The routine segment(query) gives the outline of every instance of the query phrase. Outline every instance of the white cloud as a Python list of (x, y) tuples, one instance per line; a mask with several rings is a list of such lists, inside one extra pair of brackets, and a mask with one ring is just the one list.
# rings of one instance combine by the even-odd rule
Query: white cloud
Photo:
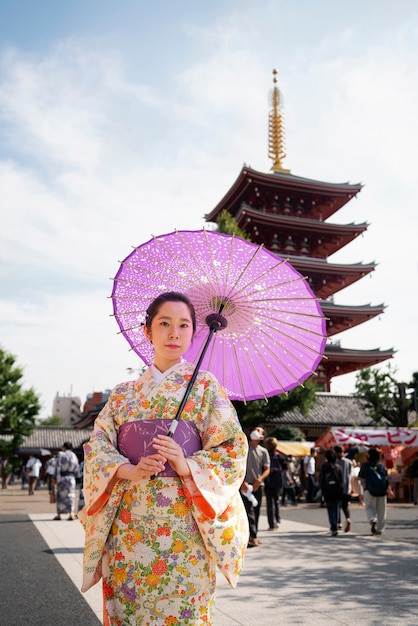
[[(284, 96), (288, 151), (285, 165), (295, 174), (332, 182), (366, 182), (364, 190), (334, 217), (337, 222), (371, 222), (366, 235), (346, 247), (332, 259), (344, 263), (375, 260), (379, 264), (372, 278), (365, 278), (335, 297), (342, 303), (386, 303), (389, 307), (380, 321), (376, 319), (346, 333), (340, 338), (346, 347), (395, 347), (401, 376), (407, 379), (418, 367), (410, 334), (417, 303), (416, 211), (417, 183), (413, 153), (418, 131), (414, 107), (418, 95), (416, 29), (414, 21), (393, 28), (390, 39), (358, 43), (359, 25), (334, 23), (334, 29), (322, 29), (310, 40), (308, 23), (300, 28), (293, 11), (280, 13), (274, 3), (266, 3), (266, 14), (258, 14), (249, 2), (245, 9), (206, 27), (189, 22), (181, 34), (195, 53), (179, 64), (174, 49), (161, 82), (155, 67), (152, 85), (141, 69), (141, 60), (133, 73), (122, 51), (107, 50), (99, 41), (70, 39), (55, 43), (48, 54), (36, 56), (15, 48), (0, 55), (0, 194), (7, 225), (1, 232), (0, 278), (4, 287), (0, 315), (4, 334), (0, 341), (23, 362), (28, 382), (41, 390), (47, 414), (56, 391), (67, 392), (72, 384), (76, 396), (114, 385), (139, 360), (130, 353), (113, 320), (109, 318), (111, 281), (122, 258), (153, 234), (203, 226), (203, 218), (228, 191), (244, 162), (264, 172), (270, 169), (267, 153), (268, 93), (272, 86), (270, 70), (279, 65), (279, 86)], [(350, 391), (354, 386), (336, 377), (333, 388)]]

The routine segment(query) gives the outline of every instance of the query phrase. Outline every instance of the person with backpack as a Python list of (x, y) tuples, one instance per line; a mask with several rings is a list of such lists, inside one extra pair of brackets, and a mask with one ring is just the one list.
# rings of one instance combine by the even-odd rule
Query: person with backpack
[(370, 524), (372, 534), (381, 535), (385, 529), (386, 519), (386, 506), (388, 486), (388, 482), (386, 469), (380, 461), (380, 454), (377, 449), (371, 448), (368, 452), (368, 460), (361, 465), (359, 475), (364, 485), (364, 498), (367, 518)]
[(326, 450), (325, 454), (326, 460), (321, 467), (319, 477), (319, 486), (326, 505), (332, 536), (338, 536), (338, 522), (340, 505), (342, 493), (342, 489), (343, 477), (341, 467), (336, 463), (337, 459), (334, 450)]

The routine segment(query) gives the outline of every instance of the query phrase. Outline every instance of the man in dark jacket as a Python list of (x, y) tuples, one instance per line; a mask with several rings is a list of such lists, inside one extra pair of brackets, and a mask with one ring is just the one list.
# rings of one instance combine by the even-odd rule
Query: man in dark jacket
[(336, 454), (332, 449), (325, 452), (326, 461), (321, 467), (319, 477), (319, 485), (326, 504), (332, 537), (338, 535), (338, 522), (343, 480), (342, 471), (340, 467), (336, 462)]

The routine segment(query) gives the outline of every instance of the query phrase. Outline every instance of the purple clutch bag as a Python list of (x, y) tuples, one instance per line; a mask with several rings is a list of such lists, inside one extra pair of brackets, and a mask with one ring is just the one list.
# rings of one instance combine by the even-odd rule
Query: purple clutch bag
[[(155, 419), (153, 420), (141, 420), (129, 422), (122, 425), (119, 430), (118, 437), (118, 449), (121, 454), (129, 459), (132, 464), (137, 464), (141, 457), (156, 453), (156, 449), (153, 447), (152, 440), (159, 434), (167, 435), (171, 424), (171, 420), (163, 419)], [(195, 452), (202, 449), (200, 436), (194, 423), (186, 420), (180, 420), (174, 434), (173, 438), (181, 447), (185, 457), (191, 456)], [(158, 476), (170, 477), (174, 477), (178, 475), (167, 462), (165, 470), (159, 473)]]

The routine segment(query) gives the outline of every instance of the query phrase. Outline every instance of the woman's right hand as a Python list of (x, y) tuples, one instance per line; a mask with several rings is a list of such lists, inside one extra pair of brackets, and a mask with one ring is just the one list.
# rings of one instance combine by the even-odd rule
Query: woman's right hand
[(166, 460), (161, 454), (153, 454), (140, 459), (137, 465), (129, 464), (128, 463), (120, 466), (116, 472), (116, 477), (120, 479), (125, 479), (133, 482), (137, 482), (144, 479), (148, 480), (153, 475), (158, 475), (159, 472), (164, 471)]

